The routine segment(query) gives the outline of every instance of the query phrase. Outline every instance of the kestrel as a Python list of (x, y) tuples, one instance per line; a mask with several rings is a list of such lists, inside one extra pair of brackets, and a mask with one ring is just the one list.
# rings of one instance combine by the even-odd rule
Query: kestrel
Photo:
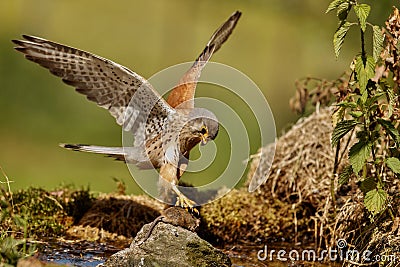
[(237, 11), (229, 17), (227, 21), (215, 31), (205, 48), (189, 70), (183, 76), (166, 101), (156, 92), (148, 81), (139, 75), (125, 67), (114, 62), (91, 53), (33, 36), (23, 35), (24, 40), (12, 40), (17, 45), (15, 49), (25, 54), (26, 58), (48, 69), (53, 74), (61, 78), (63, 82), (76, 88), (77, 92), (85, 95), (90, 100), (109, 111), (116, 121), (126, 131), (132, 131), (134, 138), (134, 143), (129, 147), (109, 147), (73, 144), (60, 144), (65, 148), (80, 151), (104, 154), (126, 162), (135, 164), (140, 168), (159, 168), (159, 182), (161, 189), (161, 193), (164, 197), (174, 191), (177, 195), (177, 205), (192, 208), (197, 204), (181, 193), (177, 187), (178, 182), (187, 164), (190, 150), (199, 143), (205, 144), (217, 136), (219, 125), (217, 119), (213, 113), (208, 110), (194, 107), (194, 96), (197, 82), (202, 70), (214, 52), (218, 50), (231, 34), (241, 16), (241, 12)]

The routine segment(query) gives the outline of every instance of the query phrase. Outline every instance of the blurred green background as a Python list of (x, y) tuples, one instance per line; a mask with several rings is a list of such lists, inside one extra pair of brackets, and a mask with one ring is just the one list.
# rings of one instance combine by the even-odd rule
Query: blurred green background
[[(125, 165), (104, 157), (82, 153), (75, 153), (58, 148), (59, 142), (99, 144), (113, 146), (121, 145), (121, 130), (107, 111), (97, 107), (39, 66), (23, 59), (22, 55), (14, 51), (11, 39), (19, 38), (21, 34), (35, 35), (95, 53), (124, 65), (145, 77), (149, 77), (167, 67), (195, 59), (215, 29), (236, 10), (241, 10), (243, 15), (229, 41), (213, 56), (212, 60), (232, 66), (249, 76), (262, 90), (269, 103), (274, 115), (278, 133), (297, 118), (289, 109), (288, 101), (295, 91), (294, 83), (296, 79), (310, 75), (315, 77), (336, 78), (348, 67), (354, 54), (358, 51), (359, 43), (357, 32), (351, 31), (339, 59), (335, 61), (332, 45), (332, 36), (338, 23), (334, 14), (324, 14), (329, 1), (299, 0), (242, 1), (142, 0), (107, 1), (49, 0), (0, 0), (0, 165), (14, 182), (11, 188), (16, 189), (32, 185), (52, 188), (62, 183), (90, 186), (92, 190), (107, 192), (114, 190), (115, 184), (110, 177), (116, 177), (125, 181), (131, 193), (139, 192)], [(373, 6), (370, 19), (373, 23), (382, 24), (391, 11), (395, 1), (365, 1)], [(254, 154), (258, 148), (253, 144), (251, 149)], [(200, 94), (207, 95), (207, 90)]]

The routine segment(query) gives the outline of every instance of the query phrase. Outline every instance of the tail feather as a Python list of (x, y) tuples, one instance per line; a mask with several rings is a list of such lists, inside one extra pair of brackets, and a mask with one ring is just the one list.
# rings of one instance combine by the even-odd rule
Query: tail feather
[(87, 152), (101, 154), (114, 158), (117, 160), (123, 161), (127, 163), (132, 163), (137, 165), (142, 168), (146, 168), (152, 166), (148, 159), (144, 155), (143, 150), (135, 147), (109, 147), (99, 146), (80, 144), (60, 144), (60, 147), (70, 150), (83, 152)]
[(60, 144), (61, 147), (71, 150), (76, 151), (89, 152), (93, 153), (104, 154), (112, 156), (125, 156), (126, 154), (123, 147), (109, 147), (97, 146), (81, 144)]

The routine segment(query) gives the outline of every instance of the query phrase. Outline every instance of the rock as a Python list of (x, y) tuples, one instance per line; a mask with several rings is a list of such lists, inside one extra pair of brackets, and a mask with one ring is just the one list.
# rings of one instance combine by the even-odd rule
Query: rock
[(34, 257), (29, 257), (27, 258), (23, 258), (19, 260), (18, 261), (16, 266), (19, 267), (42, 267), (47, 265), (45, 264), (36, 258)]
[(202, 239), (195, 233), (178, 226), (174, 226), (160, 221), (154, 228), (150, 237), (142, 244), (138, 245), (145, 237), (150, 228), (151, 224), (146, 224), (139, 232), (132, 243), (130, 247), (111, 256), (103, 265), (109, 267), (124, 266), (128, 267), (147, 266), (163, 266), (174, 267), (205, 266), (215, 267), (232, 266), (229, 257), (206, 241)]

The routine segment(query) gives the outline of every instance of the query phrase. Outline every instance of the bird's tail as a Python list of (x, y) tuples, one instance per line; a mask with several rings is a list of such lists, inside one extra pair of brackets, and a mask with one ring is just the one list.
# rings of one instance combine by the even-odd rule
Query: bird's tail
[(102, 154), (124, 162), (129, 163), (135, 164), (142, 168), (147, 168), (152, 166), (148, 159), (147, 160), (143, 154), (143, 150), (135, 147), (108, 147), (91, 145), (77, 144), (60, 144), (60, 146), (69, 150)]

